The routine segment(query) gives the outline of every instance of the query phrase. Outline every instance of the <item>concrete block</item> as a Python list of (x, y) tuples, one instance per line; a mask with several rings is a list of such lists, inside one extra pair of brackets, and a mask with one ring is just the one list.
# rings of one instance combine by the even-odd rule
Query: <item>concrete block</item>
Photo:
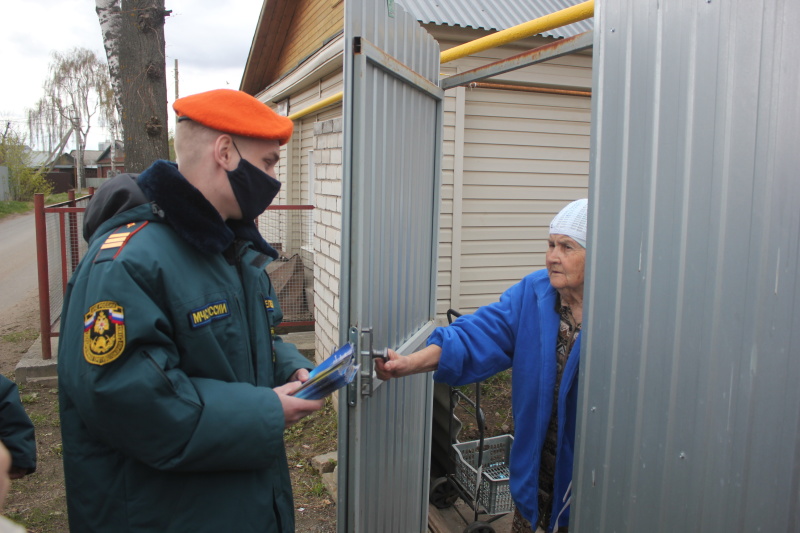
[(338, 475), (337, 471), (338, 469), (338, 465), (333, 472), (328, 473), (324, 473), (321, 475), (323, 483), (331, 496), (333, 501), (338, 501)]
[(294, 344), (300, 353), (311, 360), (314, 360), (315, 346), (315, 335), (314, 330), (310, 331), (292, 332), (280, 336), (286, 342)]
[(312, 465), (320, 474), (333, 472), (338, 462), (338, 451), (333, 451), (312, 458)]
[(47, 360), (42, 359), (42, 353), (41, 336), (33, 344), (20, 360), (15, 369), (15, 381), (19, 383), (36, 382), (54, 386), (57, 385), (57, 361), (58, 337), (51, 338), (52, 358)]

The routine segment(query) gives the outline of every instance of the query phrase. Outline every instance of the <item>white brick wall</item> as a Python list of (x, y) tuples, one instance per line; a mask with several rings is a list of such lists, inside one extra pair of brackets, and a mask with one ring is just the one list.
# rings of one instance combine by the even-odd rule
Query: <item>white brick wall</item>
[(316, 334), (315, 349), (317, 364), (330, 355), (339, 342), (340, 247), (342, 224), (341, 202), (342, 186), (342, 150), (343, 138), (341, 117), (314, 123), (314, 161), (316, 170), (314, 224), (314, 277)]

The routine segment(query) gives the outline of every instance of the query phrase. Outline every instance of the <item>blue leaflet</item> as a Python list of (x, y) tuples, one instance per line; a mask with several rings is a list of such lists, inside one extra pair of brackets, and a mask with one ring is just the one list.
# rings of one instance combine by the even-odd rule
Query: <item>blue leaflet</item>
[(310, 377), (293, 395), (298, 398), (312, 400), (321, 399), (352, 382), (359, 368), (356, 363), (355, 348), (352, 343), (347, 343), (336, 351), (324, 361), (310, 372)]

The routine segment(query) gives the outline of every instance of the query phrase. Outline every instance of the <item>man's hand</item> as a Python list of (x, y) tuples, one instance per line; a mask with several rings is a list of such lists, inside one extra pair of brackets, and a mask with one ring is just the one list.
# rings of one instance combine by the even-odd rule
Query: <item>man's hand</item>
[(2, 511), (6, 496), (10, 488), (10, 480), (8, 472), (9, 472), (11, 465), (11, 457), (6, 447), (0, 441), (0, 511)]
[[(296, 391), (302, 385), (302, 381), (292, 381), (274, 389), (277, 394), (281, 402), (284, 414), (285, 422), (285, 428), (289, 427), (310, 414), (322, 408), (324, 404), (324, 399), (316, 400), (308, 400), (296, 398), (290, 395)], [(308, 371), (304, 369), (300, 369), (294, 373), (292, 377), (296, 377), (302, 371), (306, 373), (303, 381), (308, 380)]]
[(290, 378), (288, 382), (299, 381), (304, 384), (309, 378), (310, 376), (309, 370), (302, 368), (295, 371)]

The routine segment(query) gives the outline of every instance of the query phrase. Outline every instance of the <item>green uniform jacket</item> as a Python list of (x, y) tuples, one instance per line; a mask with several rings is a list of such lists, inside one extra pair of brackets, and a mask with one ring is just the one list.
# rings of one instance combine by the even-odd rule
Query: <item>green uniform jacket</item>
[[(292, 492), (283, 440), (284, 420), (281, 402), (271, 388), (285, 383), (296, 369), (313, 367), (293, 346), (270, 332), (283, 318), (264, 266), (272, 259), (255, 250), (251, 242), (237, 241), (221, 253), (208, 253), (187, 242), (157, 205), (147, 203), (117, 213), (94, 231), (87, 254), (69, 282), (62, 317), (58, 362), (64, 461), (70, 524), (72, 532), (294, 532)], [(191, 187), (173, 166), (149, 174)], [(124, 187), (134, 183), (130, 175), (123, 175)], [(205, 205), (195, 216), (210, 213)]]
[(36, 470), (37, 458), (35, 435), (35, 429), (33, 423), (22, 405), (17, 384), (0, 374), (0, 439), (9, 451), (12, 459), (12, 466), (24, 470), (28, 475)]

